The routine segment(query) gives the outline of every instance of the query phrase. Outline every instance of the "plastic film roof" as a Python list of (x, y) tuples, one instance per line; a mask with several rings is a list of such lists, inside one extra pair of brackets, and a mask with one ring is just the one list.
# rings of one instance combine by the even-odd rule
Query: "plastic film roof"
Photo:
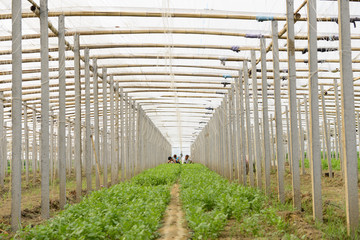
[[(255, 49), (258, 60), (260, 40), (250, 36), (264, 35), (268, 47), (271, 41), (271, 21), (260, 22), (253, 18), (269, 17), (279, 19), (279, 32), (284, 28), (286, 16), (286, 0), (219, 0), (147, 1), (143, 0), (123, 1), (106, 0), (88, 1), (50, 0), (49, 5), (49, 21), (57, 29), (58, 21), (57, 14), (65, 13), (66, 41), (73, 45), (73, 34), (80, 33), (81, 56), (86, 47), (90, 49), (90, 59), (96, 58), (100, 75), (102, 67), (106, 67), (107, 71), (132, 98), (141, 105), (147, 114), (175, 148), (188, 152), (190, 144), (205, 125), (231, 85), (238, 76), (244, 60), (250, 60), (250, 49)], [(37, 36), (40, 32), (40, 22), (38, 17), (23, 18), (22, 34), (31, 38), (22, 40), (23, 59), (34, 59), (23, 63), (23, 100), (40, 108), (40, 40)], [(335, 39), (338, 34), (338, 24), (332, 21), (319, 21), (318, 26), (318, 36), (327, 39), (318, 41), (318, 48), (332, 49), (334, 50), (318, 53), (319, 65), (319, 84), (330, 91), (327, 100), (330, 117), (334, 107), (332, 88), (334, 79), (339, 79), (339, 42)], [(299, 10), (302, 20), (295, 23), (297, 71), (298, 98), (302, 99), (308, 92), (308, 82), (307, 45), (306, 5)], [(4, 91), (5, 99), (11, 100), (11, 64), (6, 60), (11, 60), (11, 19), (0, 19), (0, 91)], [(57, 105), (58, 63), (57, 58), (58, 39), (50, 35), (49, 41), (50, 69), (50, 96), (54, 114), (58, 112)], [(353, 68), (355, 80), (360, 77), (360, 22), (351, 23)], [(288, 105), (287, 86), (287, 67), (286, 32), (279, 41), (280, 53), (280, 66), (282, 79), (282, 107)], [(338, 6), (336, 1), (317, 1), (318, 18), (337, 17)], [(68, 49), (66, 55), (67, 95), (74, 96), (74, 69), (73, 52)], [(267, 54), (269, 106), (270, 113), (274, 111), (272, 96), (273, 94), (272, 51)], [(0, 14), (2, 18), (11, 13), (11, 0), (0, 0)], [(350, 2), (351, 17), (359, 17), (360, 3)], [(11, 127), (10, 102), (7, 102), (5, 113), (5, 119), (7, 126)], [(23, 0), (22, 13), (31, 13), (31, 2)], [(73, 118), (74, 106), (69, 104), (66, 113)], [(182, 14), (196, 14), (203, 17), (178, 17)], [(304, 0), (295, 0), (295, 10), (303, 4)], [(356, 92), (355, 97), (357, 110), (360, 95)], [(355, 83), (355, 90), (359, 92), (360, 84)], [(239, 47), (239, 52), (232, 51), (231, 47)], [(73, 97), (67, 97), (68, 103), (73, 102)], [(252, 82), (249, 78), (250, 94), (252, 90)], [(240, 16), (253, 19), (235, 19)], [(261, 92), (259, 87), (259, 99), (261, 99)], [(40, 6), (39, 0), (34, 1)], [(207, 15), (218, 18), (204, 17)]]

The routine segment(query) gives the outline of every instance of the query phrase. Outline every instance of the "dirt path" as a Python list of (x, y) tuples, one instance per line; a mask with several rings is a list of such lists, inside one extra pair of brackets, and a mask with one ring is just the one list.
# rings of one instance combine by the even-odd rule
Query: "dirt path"
[(185, 240), (190, 238), (189, 230), (187, 230), (185, 217), (181, 207), (179, 196), (179, 184), (176, 183), (171, 190), (171, 199), (165, 213), (163, 226), (158, 230), (161, 235), (160, 240), (170, 239), (181, 240)]

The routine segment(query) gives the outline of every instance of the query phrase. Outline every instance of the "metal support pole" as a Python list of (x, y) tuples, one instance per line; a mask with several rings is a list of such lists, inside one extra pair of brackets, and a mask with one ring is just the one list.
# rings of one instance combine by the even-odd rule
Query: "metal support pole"
[(278, 186), (278, 197), (280, 202), (283, 203), (285, 202), (284, 177), (284, 165), (283, 142), (283, 131), (281, 105), (281, 97), (280, 86), (281, 88), (279, 65), (279, 60), (278, 37), (278, 21), (272, 21), (272, 29), (273, 51), (273, 65), (274, 83), (275, 111), (276, 141), (276, 154), (277, 164)]
[(92, 190), (92, 184), (91, 175), (92, 171), (91, 150), (91, 135), (90, 102), (90, 75), (89, 50), (87, 47), (84, 51), (85, 65), (85, 157), (84, 161), (86, 166), (86, 173), (87, 191), (88, 195)]
[(266, 43), (265, 38), (261, 38), (260, 40), (261, 58), (261, 62), (262, 84), (262, 91), (263, 125), (263, 139), (264, 151), (265, 173), (265, 191), (266, 195), (269, 195), (271, 190), (270, 187), (270, 154), (269, 123), (268, 110), (267, 87), (267, 78), (266, 73), (267, 75), (266, 60)]
[(75, 137), (74, 141), (75, 157), (74, 155), (75, 161), (76, 183), (76, 200), (78, 203), (81, 199), (82, 193), (82, 178), (81, 163), (82, 165), (81, 152), (82, 147), (81, 144), (81, 92), (80, 69), (80, 48), (79, 35), (75, 33), (74, 38), (74, 54), (75, 84), (75, 116), (74, 123), (75, 121), (74, 129), (74, 133)]
[(58, 32), (59, 58), (59, 114), (58, 137), (58, 152), (59, 174), (59, 178), (60, 182), (59, 187), (59, 204), (61, 209), (63, 209), (66, 203), (66, 144), (65, 146), (66, 136), (65, 122), (66, 120), (65, 115), (66, 87), (65, 64), (65, 36), (64, 19), (64, 15), (60, 15), (58, 19), (58, 25), (59, 23)]
[(288, 63), (288, 92), (289, 96), (290, 118), (290, 139), (292, 166), (292, 181), (293, 199), (293, 203), (294, 207), (300, 210), (301, 208), (300, 176), (299, 171), (299, 166), (298, 131), (296, 111), (296, 77), (295, 54), (295, 48), (294, 25), (294, 0), (286, 0), (287, 4), (286, 8), (287, 12), (287, 41)]
[(358, 165), (356, 149), (355, 120), (354, 93), (352, 64), (351, 49), (350, 30), (350, 17), (349, 0), (338, 0), (339, 18), (339, 36), (340, 64), (341, 92), (342, 136), (342, 148), (344, 149), (343, 156), (344, 168), (345, 190), (346, 209), (348, 234), (354, 237), (358, 228), (359, 217), (358, 194)]
[(252, 81), (253, 99), (253, 103), (254, 125), (254, 134), (255, 134), (254, 139), (255, 145), (254, 143), (255, 150), (254, 148), (255, 156), (257, 181), (257, 186), (260, 190), (262, 188), (261, 161), (261, 148), (260, 141), (259, 128), (258, 107), (257, 86), (256, 62), (256, 58), (255, 51), (251, 49), (251, 58), (252, 72), (251, 70), (252, 76)]
[(49, 62), (48, 58), (49, 54), (48, 47), (48, 5), (47, 0), (40, 0), (40, 29), (41, 37), (40, 35), (41, 55), (41, 217), (45, 219), (49, 218), (49, 159), (49, 94)]
[(21, 0), (13, 0), (12, 3), (12, 106), (11, 110), (12, 122), (12, 159), (11, 192), (12, 201), (11, 202), (11, 227), (14, 232), (18, 229), (21, 223), (21, 143), (22, 133), (21, 129), (22, 107), (22, 46), (21, 41), (22, 37), (21, 22), (22, 24)]

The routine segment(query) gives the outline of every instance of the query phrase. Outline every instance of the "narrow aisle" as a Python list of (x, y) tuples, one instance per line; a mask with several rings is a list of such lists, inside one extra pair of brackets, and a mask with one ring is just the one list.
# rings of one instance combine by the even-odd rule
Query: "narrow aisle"
[(163, 226), (158, 230), (161, 235), (160, 240), (170, 239), (181, 240), (185, 240), (190, 238), (189, 230), (188, 230), (185, 218), (185, 215), (182, 209), (180, 200), (179, 195), (179, 184), (175, 183), (171, 190), (171, 199), (164, 216), (164, 221)]

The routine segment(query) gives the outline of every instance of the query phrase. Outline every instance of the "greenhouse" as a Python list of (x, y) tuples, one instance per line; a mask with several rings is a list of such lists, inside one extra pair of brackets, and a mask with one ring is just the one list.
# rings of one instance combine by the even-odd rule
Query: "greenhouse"
[(359, 214), (360, 114), (360, 0), (355, 0), (204, 0), (159, 0), (155, 1), (135, 0), (129, 2), (110, 0), (0, 0), (0, 239), (293, 239), (360, 239)]

